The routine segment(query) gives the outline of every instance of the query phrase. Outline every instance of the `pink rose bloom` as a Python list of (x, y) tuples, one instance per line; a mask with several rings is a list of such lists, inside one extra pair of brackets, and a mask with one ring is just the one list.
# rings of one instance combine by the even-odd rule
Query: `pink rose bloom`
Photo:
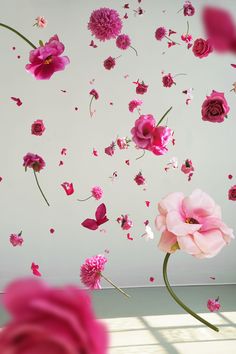
[(129, 111), (132, 112), (139, 106), (142, 105), (143, 101), (142, 101), (138, 99), (135, 99), (129, 102)]
[(144, 82), (140, 83), (139, 82), (137, 83), (136, 92), (138, 94), (143, 94), (147, 92), (148, 86), (149, 85), (145, 85)]
[(107, 261), (107, 258), (102, 255), (99, 255), (92, 257), (85, 260), (84, 264), (81, 266), (80, 273), (81, 282), (90, 289), (101, 289), (100, 280), (101, 282), (101, 274), (103, 270), (104, 272), (105, 265)]
[(40, 16), (39, 16), (35, 19), (36, 21), (35, 25), (38, 27), (43, 28), (45, 28), (47, 25), (47, 21), (44, 17)]
[(161, 41), (166, 35), (167, 33), (167, 31), (165, 27), (160, 27), (156, 29), (155, 36), (156, 39)]
[(44, 168), (46, 164), (42, 157), (39, 156), (39, 155), (31, 153), (27, 153), (23, 158), (23, 165), (25, 168), (26, 171), (28, 167), (29, 168), (34, 168), (32, 169), (36, 172), (38, 172)]
[(157, 126), (152, 133), (152, 135), (150, 145), (148, 149), (154, 153), (156, 155), (162, 155), (168, 152), (167, 146), (171, 139), (173, 134), (173, 132), (170, 128), (162, 126)]
[(21, 236), (22, 232), (18, 233), (20, 234), (11, 234), (10, 237), (10, 243), (11, 243), (13, 247), (19, 246), (23, 246), (22, 245), (24, 241), (22, 237)]
[(122, 22), (117, 11), (113, 9), (107, 8), (99, 8), (101, 9), (94, 10), (91, 15), (90, 18), (88, 25), (88, 28), (95, 37), (101, 41), (104, 41), (109, 40), (118, 36), (121, 31), (122, 27)]
[(193, 53), (196, 57), (201, 58), (207, 57), (213, 50), (213, 48), (209, 40), (205, 40), (201, 38), (199, 38), (195, 40), (192, 48)]
[(206, 100), (203, 102), (201, 112), (202, 116), (202, 120), (207, 121), (214, 123), (219, 123), (223, 122), (225, 117), (227, 117), (227, 115), (230, 110), (230, 108), (224, 96), (224, 93), (218, 92), (213, 90), (210, 96), (207, 96)]
[(156, 122), (153, 116), (151, 115), (141, 115), (135, 122), (135, 126), (131, 129), (132, 139), (139, 148), (144, 149), (148, 149), (150, 145), (152, 137), (153, 132), (155, 128)]
[(169, 88), (174, 84), (175, 84), (175, 83), (171, 74), (169, 73), (168, 75), (164, 75), (162, 79), (163, 86)]
[(194, 171), (194, 168), (191, 160), (187, 159), (186, 159), (184, 164), (182, 164), (181, 169), (181, 170), (184, 174), (188, 174), (193, 171)]
[(124, 34), (122, 34), (118, 36), (116, 40), (116, 46), (120, 49), (125, 50), (129, 48), (131, 44), (131, 41), (129, 36)]
[(228, 192), (228, 199), (234, 201), (236, 201), (236, 185), (235, 185), (231, 187)]
[(116, 63), (115, 58), (114, 58), (110, 56), (104, 61), (104, 62), (103, 64), (105, 68), (105, 69), (110, 70), (115, 67)]
[(134, 181), (135, 181), (137, 185), (141, 185), (145, 184), (145, 179), (142, 174), (142, 172), (140, 172), (135, 176)]
[(219, 302), (219, 297), (216, 299), (208, 299), (207, 306), (207, 308), (210, 310), (208, 311), (214, 312), (219, 311), (221, 307), (221, 304)]
[(5, 307), (11, 315), (11, 321), (0, 331), (0, 350), (1, 354), (37, 354), (41, 353), (50, 354), (75, 354), (79, 353), (90, 354), (106, 354), (108, 341), (106, 329), (101, 322), (97, 320), (93, 311), (91, 301), (87, 293), (72, 285), (59, 288), (49, 286), (41, 280), (29, 278), (17, 280), (13, 282), (7, 287), (3, 297), (3, 302)]
[(88, 93), (91, 95), (97, 100), (99, 97), (99, 96), (98, 92), (94, 89), (93, 89)]
[(47, 128), (45, 128), (43, 120), (35, 120), (33, 124), (31, 126), (31, 131), (32, 135), (41, 136), (45, 130)]
[(94, 187), (93, 187), (91, 191), (92, 195), (96, 200), (100, 200), (101, 199), (103, 195), (103, 191), (101, 187), (97, 186), (96, 186)]
[(25, 68), (34, 75), (37, 80), (46, 80), (50, 79), (55, 72), (64, 70), (66, 65), (70, 63), (69, 57), (60, 55), (64, 52), (64, 46), (59, 40), (58, 36), (54, 34), (54, 36), (50, 38), (48, 42), (44, 45), (31, 51), (29, 58), (30, 64), (27, 64)]
[(176, 192), (170, 194), (166, 197), (158, 204), (158, 208), (160, 215), (156, 216), (156, 228), (162, 232), (161, 238), (158, 246), (162, 251), (172, 253), (178, 248), (191, 255), (197, 258), (209, 258), (214, 256), (220, 252), (220, 250), (234, 238), (233, 231), (221, 220), (221, 210), (219, 206), (215, 204), (214, 200), (201, 190), (197, 189), (190, 196), (185, 197), (183, 193)]
[(104, 151), (107, 155), (112, 156), (114, 155), (115, 149), (115, 144), (113, 141), (109, 146), (104, 149)]
[(193, 6), (190, 1), (186, 1), (183, 8), (184, 16), (193, 16), (195, 12), (195, 8)]

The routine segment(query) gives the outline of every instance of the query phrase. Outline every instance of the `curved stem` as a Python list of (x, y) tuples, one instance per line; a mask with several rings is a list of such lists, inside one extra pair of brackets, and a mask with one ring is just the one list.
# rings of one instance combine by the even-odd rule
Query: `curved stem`
[(92, 118), (93, 114), (91, 106), (92, 104), (92, 102), (94, 98), (93, 94), (92, 97), (90, 101), (89, 108), (90, 117)]
[(145, 154), (146, 150), (144, 148), (143, 151), (142, 155), (135, 159), (137, 160), (141, 159)]
[(81, 202), (89, 200), (91, 198), (92, 198), (93, 195), (90, 196), (84, 199), (77, 199), (77, 201), (81, 201)]
[(165, 36), (165, 38), (174, 43), (179, 45), (181, 44), (173, 40), (167, 36)]
[(165, 284), (169, 293), (176, 302), (187, 312), (201, 322), (213, 330), (217, 332), (219, 332), (219, 328), (218, 328), (204, 319), (198, 315), (183, 303), (177, 296), (172, 289), (169, 283), (167, 275), (167, 266), (169, 258), (171, 254), (169, 253), (167, 253), (164, 260), (163, 265), (163, 276)]
[(130, 49), (131, 47), (135, 52), (136, 56), (138, 56), (138, 52), (137, 51), (134, 47), (130, 45)]
[(166, 116), (171, 110), (173, 107), (171, 106), (165, 113), (158, 122), (156, 126), (156, 127), (159, 126)]
[(185, 75), (186, 76), (188, 74), (184, 73), (179, 73), (173, 76), (173, 78), (174, 78), (178, 76)]
[(188, 35), (189, 31), (189, 22), (187, 20), (187, 30), (186, 35)]
[(39, 184), (37, 176), (35, 170), (33, 169), (34, 174), (37, 185), (44, 199), (48, 206), (50, 206), (50, 205), (45, 196)]
[(34, 44), (19, 32), (13, 28), (9, 26), (2, 23), (0, 23), (0, 26), (8, 29), (16, 34), (20, 37), (32, 47), (35, 49), (37, 48)]
[(102, 277), (109, 283), (114, 287), (120, 292), (127, 297), (130, 298), (130, 295), (125, 292), (120, 288), (117, 286), (108, 278), (101, 273), (100, 272), (101, 277)]

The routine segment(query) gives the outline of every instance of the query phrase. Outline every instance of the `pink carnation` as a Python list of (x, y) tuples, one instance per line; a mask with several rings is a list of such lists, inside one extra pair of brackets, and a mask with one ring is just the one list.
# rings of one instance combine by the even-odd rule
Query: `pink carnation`
[(195, 12), (195, 8), (193, 6), (190, 1), (186, 1), (183, 7), (184, 16), (193, 16)]
[(19, 246), (23, 246), (22, 245), (24, 241), (22, 237), (21, 236), (22, 232), (18, 233), (20, 234), (11, 234), (10, 237), (10, 243), (11, 243), (13, 247)]
[(31, 127), (31, 131), (32, 135), (41, 136), (45, 130), (46, 129), (44, 124), (43, 120), (37, 119), (39, 120), (35, 120), (32, 124)]
[(120, 49), (125, 50), (130, 47), (131, 43), (130, 37), (129, 36), (125, 34), (122, 34), (118, 36), (116, 40), (116, 46)]
[(219, 311), (221, 307), (221, 305), (219, 301), (219, 297), (216, 299), (208, 299), (207, 306), (207, 308), (210, 310), (208, 311), (214, 312)]
[(175, 83), (171, 74), (169, 73), (168, 75), (164, 75), (162, 79), (163, 86), (169, 88), (174, 84), (175, 84)]
[(160, 41), (166, 36), (167, 32), (167, 31), (165, 27), (161, 27), (157, 28), (157, 29), (155, 33), (155, 38)]
[(46, 166), (45, 162), (43, 159), (43, 158), (36, 154), (31, 153), (27, 153), (23, 158), (23, 165), (25, 168), (26, 171), (28, 167), (29, 168), (34, 168), (32, 169), (36, 172), (38, 172)]
[(105, 69), (110, 70), (115, 67), (116, 63), (115, 58), (114, 58), (110, 56), (104, 61), (104, 62), (103, 64), (105, 68)]
[(101, 282), (101, 272), (104, 270), (106, 262), (107, 262), (107, 258), (102, 255), (97, 255), (93, 257), (86, 259), (83, 265), (81, 266), (80, 273), (81, 282), (86, 286), (91, 289), (101, 289), (100, 280)]
[(96, 200), (100, 200), (101, 199), (103, 195), (103, 191), (101, 187), (97, 186), (96, 186), (94, 187), (93, 187), (91, 191), (92, 195)]
[(228, 192), (228, 199), (234, 201), (236, 201), (236, 185), (235, 185), (231, 187)]
[(122, 27), (122, 22), (117, 11), (113, 9), (107, 8), (99, 8), (101, 9), (94, 10), (91, 15), (90, 18), (88, 25), (88, 28), (95, 37), (101, 41), (109, 40), (118, 36), (121, 31)]
[(132, 112), (139, 106), (142, 105), (143, 101), (142, 101), (138, 99), (135, 99), (129, 102), (129, 111)]
[(142, 83), (137, 82), (136, 93), (139, 94), (143, 95), (143, 94), (147, 92), (148, 89), (148, 85), (145, 85), (143, 81)]

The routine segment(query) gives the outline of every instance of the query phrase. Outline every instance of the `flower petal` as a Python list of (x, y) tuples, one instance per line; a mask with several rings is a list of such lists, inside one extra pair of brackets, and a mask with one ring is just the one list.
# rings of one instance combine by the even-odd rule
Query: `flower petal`
[(193, 233), (201, 228), (201, 224), (195, 224), (185, 223), (182, 218), (179, 212), (175, 211), (172, 211), (168, 213), (166, 217), (166, 225), (168, 230), (178, 236), (185, 236), (189, 234), (193, 234)]
[(193, 236), (195, 241), (199, 248), (200, 248), (207, 258), (215, 256), (226, 244), (226, 243), (220, 230), (211, 230), (206, 232), (201, 233), (199, 232), (195, 232)]
[(170, 253), (174, 253), (176, 251), (174, 251), (170, 248), (175, 244), (177, 240), (176, 236), (168, 231), (164, 231), (161, 236), (160, 240), (158, 244), (158, 248), (163, 251), (166, 252)]
[(191, 235), (185, 235), (187, 236), (177, 237), (177, 241), (179, 245), (180, 249), (189, 254), (194, 256), (198, 255), (202, 253), (201, 250), (194, 241), (193, 236)]

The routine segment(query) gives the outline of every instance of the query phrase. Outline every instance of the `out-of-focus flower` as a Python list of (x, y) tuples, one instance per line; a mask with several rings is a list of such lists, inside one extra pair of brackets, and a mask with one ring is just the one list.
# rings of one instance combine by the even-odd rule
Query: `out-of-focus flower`
[(210, 310), (208, 311), (215, 312), (216, 312), (220, 310), (221, 306), (221, 305), (219, 301), (219, 297), (215, 299), (208, 299), (207, 304), (207, 308)]
[(11, 234), (10, 237), (10, 243), (11, 243), (13, 247), (19, 246), (23, 246), (22, 245), (24, 241), (22, 237), (21, 238), (22, 232), (22, 231), (18, 234)]

